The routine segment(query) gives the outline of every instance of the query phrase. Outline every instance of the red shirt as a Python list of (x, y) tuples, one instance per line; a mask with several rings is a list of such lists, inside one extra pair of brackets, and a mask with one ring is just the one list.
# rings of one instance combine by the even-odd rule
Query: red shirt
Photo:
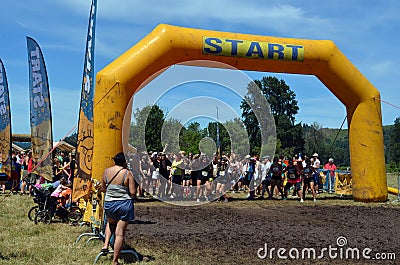
[(325, 170), (329, 170), (330, 171), (330, 175), (333, 176), (335, 176), (333, 171), (336, 170), (337, 170), (337, 169), (336, 165), (332, 163), (333, 164), (328, 163), (326, 164), (325, 164), (324, 168)]
[(33, 158), (29, 158), (28, 164), (28, 168), (27, 169), (29, 173), (31, 173), (34, 167), (33, 160)]

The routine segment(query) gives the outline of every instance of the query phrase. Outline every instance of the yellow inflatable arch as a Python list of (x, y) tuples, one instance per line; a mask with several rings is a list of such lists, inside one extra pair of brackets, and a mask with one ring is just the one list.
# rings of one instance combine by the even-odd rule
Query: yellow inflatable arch
[(341, 52), (332, 41), (322, 40), (309, 40), (250, 35), (186, 28), (161, 24), (143, 39), (98, 73), (95, 93), (94, 126), (94, 149), (92, 169), (92, 176), (96, 179), (100, 179), (105, 168), (112, 164), (112, 157), (123, 150), (123, 124), (124, 118), (130, 121), (130, 117), (123, 117), (134, 93), (141, 89), (149, 79), (161, 70), (172, 65), (194, 60), (201, 60), (222, 62), (241, 70), (247, 70), (314, 75), (346, 106), (348, 122), (351, 165), (353, 180), (353, 197), (355, 201), (372, 202), (386, 201), (388, 192), (386, 180), (380, 98), (379, 91), (371, 84)]

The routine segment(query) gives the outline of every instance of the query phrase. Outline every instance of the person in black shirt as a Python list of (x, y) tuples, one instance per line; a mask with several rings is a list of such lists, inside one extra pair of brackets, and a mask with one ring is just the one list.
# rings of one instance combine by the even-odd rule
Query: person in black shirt
[(274, 157), (273, 162), (273, 163), (270, 168), (268, 174), (271, 174), (271, 180), (270, 199), (272, 199), (272, 194), (273, 196), (275, 187), (277, 187), (283, 199), (284, 197), (281, 186), (282, 184), (282, 174), (283, 168), (281, 164), (279, 164), (279, 160), (278, 157)]
[[(308, 159), (304, 162), (306, 162), (306, 165), (303, 170), (303, 179), (304, 183), (303, 188), (303, 197), (305, 200), (305, 194), (308, 188), (309, 189), (310, 189), (313, 195), (314, 201), (316, 201), (316, 193), (314, 187), (314, 176), (313, 176), (316, 170), (315, 169), (311, 164), (311, 160), (309, 159)], [(300, 201), (303, 202), (303, 200)]]
[(172, 164), (171, 161), (166, 158), (166, 154), (164, 153), (160, 153), (159, 169), (160, 179), (159, 177), (160, 183), (160, 185), (157, 197), (161, 198), (165, 198), (167, 196), (166, 192), (166, 188), (167, 182), (169, 178), (169, 168), (170, 168)]

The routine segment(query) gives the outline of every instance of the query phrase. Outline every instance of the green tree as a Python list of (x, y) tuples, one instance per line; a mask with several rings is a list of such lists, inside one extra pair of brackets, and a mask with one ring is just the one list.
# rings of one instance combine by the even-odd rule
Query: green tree
[[(302, 129), (301, 124), (295, 124), (295, 116), (298, 112), (299, 108), (297, 104), (296, 95), (285, 82), (283, 79), (279, 80), (275, 77), (268, 77), (264, 77), (260, 80), (255, 80), (254, 83), (258, 86), (270, 105), (271, 111), (274, 117), (276, 128), (276, 135), (279, 142), (276, 152), (291, 155), (295, 152), (299, 152), (303, 149), (304, 143), (302, 136)], [(248, 92), (240, 107), (242, 110), (242, 118), (247, 130), (249, 136), (251, 149), (252, 153), (253, 153), (261, 147), (261, 135), (260, 124), (248, 102), (253, 103), (254, 94), (258, 92), (249, 83), (248, 88)], [(253, 108), (258, 106), (254, 104)]]
[(199, 144), (200, 140), (204, 137), (204, 133), (202, 133), (202, 131), (198, 122), (193, 122), (189, 124), (187, 128), (183, 127), (182, 128), (180, 132), (180, 137), (179, 141), (181, 149), (188, 153), (192, 153), (195, 154), (199, 153)]
[[(250, 141), (248, 137), (246, 129), (243, 122), (239, 118), (235, 118), (235, 119), (228, 121), (224, 122), (224, 124), (223, 124), (227, 131), (229, 136), (230, 146), (227, 152), (234, 152), (237, 156), (242, 158), (248, 154), (250, 153)], [(258, 151), (262, 148), (258, 147), (260, 148)]]
[[(219, 130), (220, 148), (220, 152), (224, 154), (225, 153), (229, 153), (231, 148), (231, 143), (229, 135), (227, 130), (224, 124), (220, 123), (218, 124)], [(207, 128), (208, 136), (214, 140), (217, 145), (217, 122), (209, 122)]]
[(387, 150), (389, 163), (393, 164), (398, 165), (400, 166), (400, 117), (397, 117), (394, 122), (394, 126), (391, 130), (390, 134), (389, 135)]
[(305, 154), (309, 157), (311, 157), (314, 153), (318, 153), (319, 155), (319, 159), (323, 164), (327, 159), (327, 153), (326, 138), (322, 130), (322, 126), (316, 122), (312, 123), (314, 124), (309, 125), (305, 124), (304, 126), (303, 124), (304, 138), (304, 154)]
[(162, 150), (161, 139), (161, 131), (164, 121), (164, 113), (158, 105), (151, 106), (147, 106), (142, 109), (136, 109), (133, 114), (135, 121), (131, 126), (129, 139), (129, 143), (138, 149), (138, 151), (145, 151), (143, 150), (153, 151)]
[(180, 139), (182, 136), (182, 129), (184, 129), (184, 127), (180, 121), (176, 119), (171, 118), (169, 119), (164, 121), (161, 138), (163, 147), (167, 145), (166, 152), (178, 153), (178, 152), (182, 150), (186, 150), (181, 148), (180, 143)]

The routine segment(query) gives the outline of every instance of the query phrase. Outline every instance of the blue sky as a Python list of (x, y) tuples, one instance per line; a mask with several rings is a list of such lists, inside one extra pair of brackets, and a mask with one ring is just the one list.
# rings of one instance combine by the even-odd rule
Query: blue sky
[[(398, 54), (400, 39), (400, 2), (395, 0), (377, 1), (346, 0), (328, 1), (307, 0), (285, 1), (247, 1), (223, 0), (185, 1), (181, 0), (169, 1), (98, 0), (95, 61), (96, 72), (103, 68), (149, 33), (160, 23), (164, 23), (188, 27), (271, 36), (311, 39), (326, 39), (333, 40), (339, 48), (349, 59), (381, 93), (382, 99), (400, 106), (399, 82), (400, 78), (400, 58)], [(90, 4), (91, 0), (48, 0), (20, 1), (2, 1), (0, 21), (0, 56), (6, 68), (10, 92), (13, 133), (29, 133), (28, 65), (27, 63), (26, 36), (33, 37), (41, 46), (46, 63), (49, 79), (52, 109), (54, 141), (62, 138), (77, 122), (81, 88), (84, 53)], [(283, 79), (297, 95), (300, 110), (296, 118), (298, 122), (311, 123), (315, 121), (326, 127), (339, 127), (345, 116), (345, 108), (321, 82), (313, 76), (249, 72), (243, 72), (251, 79), (258, 79), (266, 75), (273, 75)], [(188, 67), (173, 66), (137, 94), (135, 98), (134, 107), (140, 107), (157, 99), (163, 109), (169, 112), (183, 100), (196, 96), (204, 96), (219, 100), (223, 89), (210, 89), (210, 85), (199, 82), (187, 84), (191, 89), (184, 89), (179, 77), (195, 70), (197, 80), (201, 80), (211, 75), (230, 75), (229, 71), (192, 69)], [(394, 119), (400, 115), (400, 110), (382, 103), (384, 125), (393, 123)], [(232, 109), (237, 111), (238, 107), (233, 105), (238, 100), (233, 97), (222, 97), (226, 106), (232, 104)], [(208, 105), (204, 103), (201, 108), (215, 110), (218, 103), (211, 101)], [(171, 87), (175, 89), (165, 94), (159, 91)], [(190, 112), (192, 108), (185, 107), (186, 112)], [(232, 117), (239, 114), (231, 113)]]

